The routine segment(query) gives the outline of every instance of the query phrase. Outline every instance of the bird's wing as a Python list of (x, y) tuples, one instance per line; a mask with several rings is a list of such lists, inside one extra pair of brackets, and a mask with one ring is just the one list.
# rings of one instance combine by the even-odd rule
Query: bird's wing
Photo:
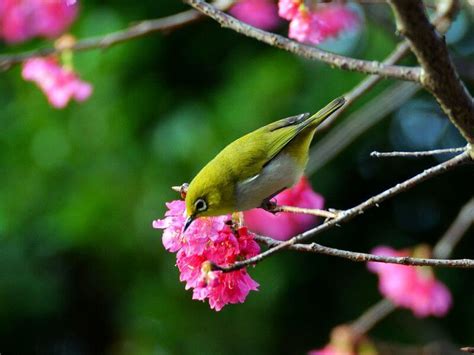
[[(232, 171), (232, 176), (238, 177), (239, 180), (248, 179), (252, 179), (261, 173), (262, 169), (300, 132), (301, 123), (305, 121), (309, 116), (309, 114), (303, 114), (290, 117), (274, 122), (238, 139), (225, 148), (216, 158), (219, 164), (224, 164), (228, 169)], [(256, 145), (255, 138), (257, 134), (261, 139)], [(235, 156), (236, 152), (239, 156), (239, 162), (236, 164)]]
[(264, 165), (268, 164), (274, 157), (280, 153), (283, 148), (301, 132), (301, 128), (307, 126), (301, 123), (306, 121), (310, 115), (310, 113), (304, 113), (299, 115), (293, 116), (279, 120), (262, 128), (267, 130), (269, 138), (268, 141), (269, 143), (267, 149), (267, 161)]

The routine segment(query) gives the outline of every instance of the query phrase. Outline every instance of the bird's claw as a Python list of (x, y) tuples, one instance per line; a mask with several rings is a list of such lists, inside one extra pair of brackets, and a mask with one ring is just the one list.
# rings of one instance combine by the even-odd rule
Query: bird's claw
[(276, 200), (272, 199), (267, 199), (263, 201), (260, 207), (261, 208), (268, 212), (275, 214), (278, 212), (277, 209), (277, 204)]

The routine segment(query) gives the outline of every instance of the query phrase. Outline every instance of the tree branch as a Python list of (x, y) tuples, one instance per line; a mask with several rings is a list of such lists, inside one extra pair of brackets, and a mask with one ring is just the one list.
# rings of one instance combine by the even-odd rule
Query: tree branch
[(404, 152), (395, 151), (393, 152), (382, 152), (374, 151), (370, 153), (371, 157), (381, 158), (392, 157), (411, 157), (415, 158), (429, 156), (444, 154), (451, 153), (459, 153), (468, 149), (465, 147), (459, 147), (457, 148), (453, 148), (439, 149), (426, 151)]
[(366, 334), (380, 321), (394, 311), (397, 307), (388, 299), (384, 298), (375, 304), (367, 310), (358, 318), (350, 324), (352, 330), (359, 336)]
[[(429, 21), (425, 13), (422, 1), (418, 0), (389, 0), (396, 17), (398, 31), (408, 39), (411, 48), (423, 69), (420, 77), (422, 85), (436, 98), (442, 109), (468, 142), (474, 145), (474, 102), (466, 87), (460, 79), (448, 51), (444, 37), (438, 34), (433, 26)], [(474, 150), (471, 148), (472, 153), (474, 157)]]
[[(94, 49), (103, 49), (108, 48), (114, 45), (145, 36), (157, 32), (171, 31), (179, 28), (203, 18), (202, 14), (195, 10), (190, 10), (159, 19), (142, 21), (125, 29), (100, 36), (93, 37), (80, 40), (70, 47), (63, 47), (59, 48), (51, 47), (42, 48), (22, 53), (0, 55), (0, 70), (5, 70), (30, 58), (59, 54), (65, 50), (78, 51), (82, 51)], [(233, 2), (232, 0), (220, 0), (215, 3), (216, 8), (224, 10), (228, 8)]]
[(436, 245), (433, 250), (433, 256), (440, 258), (446, 258), (451, 255), (452, 251), (459, 241), (469, 228), (474, 222), (474, 198), (471, 198), (467, 204), (463, 206), (457, 217)]
[(337, 213), (325, 210), (317, 209), (304, 208), (292, 206), (282, 205), (275, 205), (277, 206), (272, 206), (268, 208), (265, 208), (266, 211), (272, 213), (285, 212), (289, 213), (304, 214), (310, 215), (327, 218), (335, 218), (337, 215)]
[[(340, 224), (348, 221), (357, 216), (362, 214), (371, 207), (377, 206), (384, 201), (402, 192), (407, 190), (428, 179), (448, 171), (465, 163), (473, 161), (468, 151), (466, 151), (451, 159), (426, 170), (411, 178), (390, 188), (379, 194), (372, 197), (358, 205), (350, 209), (339, 212), (337, 217), (314, 228), (283, 242), (273, 241), (273, 247), (251, 258), (238, 262), (226, 267), (215, 266), (217, 268), (227, 272), (255, 264), (276, 253), (284, 249), (301, 248), (303, 246), (296, 244), (306, 241), (318, 234)], [(457, 267), (474, 267), (474, 261), (464, 259), (455, 261), (453, 265)], [(401, 264), (412, 265), (419, 265), (414, 263), (413, 258), (392, 258), (393, 262)], [(358, 261), (369, 261), (376, 260), (370, 254), (356, 253), (358, 256), (353, 260)], [(313, 250), (320, 252), (334, 253), (334, 249), (321, 246), (313, 243)], [(439, 260), (435, 260), (433, 266), (450, 266)], [(351, 260), (352, 256), (341, 250), (341, 254), (334, 256), (340, 256), (344, 255)], [(419, 264), (426, 263), (430, 263), (429, 258), (422, 261), (418, 260)], [(374, 256), (378, 261), (382, 261), (381, 256)], [(304, 249), (308, 247), (303, 245)]]
[[(442, 259), (428, 258), (404, 257), (400, 257), (382, 256), (373, 254), (349, 251), (325, 246), (314, 242), (309, 244), (293, 244), (287, 247), (290, 250), (320, 254), (337, 257), (357, 262), (378, 262), (403, 265), (414, 266), (448, 267), (449, 268), (474, 268), (474, 259)], [(272, 248), (270, 251), (286, 242), (280, 242), (268, 237), (258, 236), (256, 240), (265, 244)], [(222, 268), (226, 271), (229, 271), (225, 268)]]
[[(345, 105), (322, 123), (318, 128), (318, 132), (325, 131), (336, 121), (338, 117), (342, 115), (349, 106), (360, 97), (376, 85), (382, 78), (380, 75), (370, 75), (362, 81), (350, 91), (343, 95), (346, 99)], [(442, 33), (447, 32), (457, 11), (457, 0), (447, 0), (438, 4), (436, 15), (433, 20), (433, 23), (437, 29)], [(382, 63), (386, 65), (394, 65), (409, 53), (410, 47), (408, 41), (404, 40), (395, 47), (392, 53), (384, 59)]]
[(420, 68), (389, 65), (374, 61), (361, 60), (334, 54), (314, 47), (302, 44), (279, 35), (261, 30), (244, 23), (217, 9), (203, 0), (184, 0), (184, 2), (192, 6), (199, 11), (217, 21), (223, 27), (231, 29), (237, 32), (265, 43), (278, 48), (283, 49), (308, 59), (321, 61), (337, 68), (371, 74), (375, 74), (398, 79), (418, 82), (420, 78)]

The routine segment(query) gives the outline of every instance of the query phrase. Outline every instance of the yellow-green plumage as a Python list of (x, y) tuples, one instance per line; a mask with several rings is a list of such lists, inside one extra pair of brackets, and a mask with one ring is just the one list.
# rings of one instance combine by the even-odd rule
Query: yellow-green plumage
[(189, 186), (186, 198), (187, 215), (191, 217), (220, 215), (252, 208), (259, 207), (265, 199), (296, 183), (303, 173), (308, 159), (308, 150), (315, 131), (318, 125), (345, 103), (345, 98), (338, 98), (312, 116), (304, 114), (283, 119), (272, 123), (243, 136), (228, 145), (196, 175)]

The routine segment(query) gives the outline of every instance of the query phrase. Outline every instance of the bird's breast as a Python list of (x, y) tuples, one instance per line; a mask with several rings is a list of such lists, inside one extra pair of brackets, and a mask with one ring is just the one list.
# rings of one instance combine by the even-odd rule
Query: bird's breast
[(280, 153), (265, 166), (259, 174), (238, 183), (235, 190), (236, 195), (237, 207), (239, 211), (243, 211), (258, 207), (267, 198), (284, 189), (291, 187), (299, 180), (303, 173), (304, 168), (298, 164), (294, 158), (287, 154)]

